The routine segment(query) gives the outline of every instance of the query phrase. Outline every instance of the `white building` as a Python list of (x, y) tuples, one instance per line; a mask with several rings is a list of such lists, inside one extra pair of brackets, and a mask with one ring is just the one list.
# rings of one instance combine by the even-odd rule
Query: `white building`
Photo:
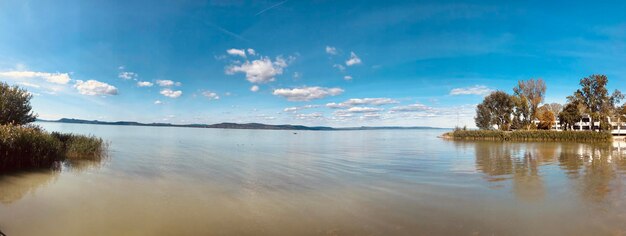
[[(599, 130), (600, 126), (600, 121), (591, 122), (591, 116), (584, 114), (579, 122), (576, 122), (573, 127), (573, 130), (578, 130), (583, 131), (588, 130), (592, 130), (592, 125), (594, 130)], [(626, 120), (622, 120), (618, 124), (617, 120), (613, 120), (609, 117), (609, 121), (611, 124), (611, 133), (614, 135), (626, 135)], [(555, 123), (551, 126), (551, 130), (562, 131), (563, 128), (558, 117)], [(540, 122), (536, 119), (533, 123), (537, 124)]]

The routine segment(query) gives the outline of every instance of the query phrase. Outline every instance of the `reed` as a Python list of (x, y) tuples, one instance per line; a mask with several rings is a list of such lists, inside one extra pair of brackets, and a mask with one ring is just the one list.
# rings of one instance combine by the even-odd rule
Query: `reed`
[(452, 139), (467, 140), (482, 140), (505, 141), (562, 141), (585, 142), (608, 142), (612, 141), (612, 135), (608, 132), (578, 131), (564, 131), (534, 130), (499, 131), (497, 130), (465, 130), (455, 129), (455, 130), (444, 135), (445, 136)]
[(49, 133), (35, 126), (0, 125), (0, 173), (7, 171), (11, 171), (35, 168), (46, 168), (51, 167), (57, 163), (67, 160), (99, 160), (105, 155), (106, 147), (106, 143), (101, 139), (91, 136), (86, 136), (71, 134), (53, 133)]

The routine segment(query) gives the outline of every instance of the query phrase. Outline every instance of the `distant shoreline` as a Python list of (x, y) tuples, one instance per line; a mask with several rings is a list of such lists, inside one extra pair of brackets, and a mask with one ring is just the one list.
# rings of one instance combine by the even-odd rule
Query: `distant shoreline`
[(323, 126), (284, 125), (273, 125), (258, 123), (233, 123), (203, 124), (183, 124), (157, 123), (143, 123), (131, 121), (118, 121), (112, 122), (93, 120), (72, 119), (68, 118), (63, 118), (58, 120), (45, 120), (37, 119), (38, 122), (60, 123), (83, 124), (108, 125), (135, 126), (164, 127), (204, 128), (236, 129), (274, 130), (287, 130), (320, 131), (340, 131), (363, 130), (417, 130), (436, 129), (443, 130), (451, 128), (426, 127), (422, 126), (405, 127), (401, 126), (381, 126), (367, 127), (369, 126), (339, 128)]

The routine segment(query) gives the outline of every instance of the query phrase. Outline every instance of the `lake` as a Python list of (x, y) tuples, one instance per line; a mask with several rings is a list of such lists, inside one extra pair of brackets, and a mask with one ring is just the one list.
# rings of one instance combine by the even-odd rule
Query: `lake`
[(85, 162), (64, 165), (56, 169), (0, 175), (0, 230), (9, 236), (22, 235), (622, 235), (626, 234), (626, 143), (599, 145), (568, 143), (514, 143), (451, 141), (437, 138), (445, 130), (306, 131), (243, 130), (38, 123), (47, 130), (96, 135), (110, 142), (108, 158), (100, 163)]

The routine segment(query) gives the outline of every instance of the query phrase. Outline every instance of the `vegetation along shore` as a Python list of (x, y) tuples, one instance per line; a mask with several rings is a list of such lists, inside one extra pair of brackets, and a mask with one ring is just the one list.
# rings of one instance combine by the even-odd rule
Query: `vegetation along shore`
[(456, 128), (451, 132), (445, 133), (442, 137), (447, 139), (476, 140), (525, 141), (565, 141), (588, 142), (609, 142), (614, 139), (613, 135), (626, 135), (626, 104), (619, 105), (625, 96), (617, 89), (610, 95), (607, 88), (608, 78), (603, 75), (592, 75), (580, 80), (580, 88), (567, 98), (567, 103), (563, 105), (557, 103), (543, 104), (546, 90), (546, 85), (542, 79), (522, 81), (518, 81), (518, 85), (514, 87), (512, 95), (502, 91), (495, 91), (486, 96), (481, 104), (477, 104), (475, 122), (479, 130), (469, 130), (465, 128)]
[(0, 82), (0, 174), (12, 171), (37, 168), (49, 168), (65, 161), (76, 160), (101, 160), (106, 154), (106, 142), (97, 137), (54, 132), (50, 133), (30, 123), (36, 120), (36, 116), (31, 110), (30, 100), (33, 96), (25, 90)]

